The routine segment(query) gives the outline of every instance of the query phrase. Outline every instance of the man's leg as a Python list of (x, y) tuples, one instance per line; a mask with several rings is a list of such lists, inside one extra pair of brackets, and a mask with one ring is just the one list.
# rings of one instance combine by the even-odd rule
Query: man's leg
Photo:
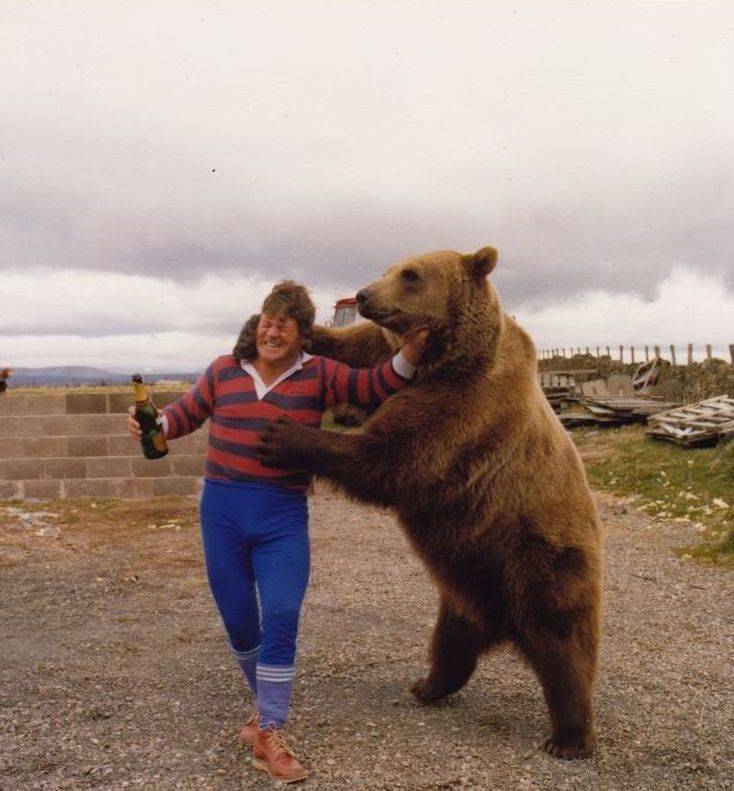
[(257, 694), (261, 728), (282, 728), (287, 718), (293, 684), (296, 643), (300, 612), (309, 577), (309, 544), (305, 498), (291, 499), (283, 508), (278, 508), (263, 532), (261, 541), (253, 547), (253, 563), (262, 609), (262, 642), (257, 669)]
[(260, 646), (260, 618), (251, 556), (242, 534), (235, 524), (234, 516), (243, 510), (243, 505), (237, 506), (238, 489), (207, 485), (201, 504), (201, 524), (204, 552), (208, 577), (211, 589), (230, 642), (230, 646), (253, 694), (257, 695), (256, 672)]

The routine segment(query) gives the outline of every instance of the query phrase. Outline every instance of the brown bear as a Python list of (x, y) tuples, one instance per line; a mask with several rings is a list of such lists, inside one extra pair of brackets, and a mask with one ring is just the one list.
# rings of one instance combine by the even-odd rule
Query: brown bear
[(590, 756), (596, 741), (591, 695), (597, 666), (601, 600), (601, 530), (578, 452), (547, 402), (537, 381), (535, 351), (529, 336), (501, 310), (495, 290), (486, 277), (496, 265), (496, 251), (490, 246), (470, 255), (440, 251), (407, 259), (390, 267), (382, 278), (358, 292), (360, 314), (375, 321), (341, 330), (315, 328), (312, 350), (355, 365), (371, 365), (391, 354), (403, 334), (419, 326), (430, 326), (429, 342), (412, 384), (387, 400), (356, 435), (341, 435), (281, 421), (265, 429), (259, 451), (265, 464), (301, 466), (338, 484), (351, 497), (393, 508), (412, 545), (433, 575), (440, 593), (440, 608), (432, 639), (429, 675), (413, 685), (412, 692), (423, 703), (433, 703), (460, 689), (471, 676), (479, 656), (506, 640), (515, 645), (537, 673), (549, 708), (552, 732), (542, 748), (560, 759)]

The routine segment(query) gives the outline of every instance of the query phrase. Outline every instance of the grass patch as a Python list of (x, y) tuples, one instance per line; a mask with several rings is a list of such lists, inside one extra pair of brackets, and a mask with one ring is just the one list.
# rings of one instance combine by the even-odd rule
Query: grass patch
[(689, 449), (672, 444), (653, 440), (645, 436), (643, 426), (626, 426), (600, 431), (574, 430), (572, 434), (584, 460), (590, 482), (594, 487), (633, 499), (638, 506), (654, 518), (675, 521), (685, 520), (696, 525), (701, 535), (701, 542), (694, 546), (680, 548), (677, 553), (734, 568), (734, 442), (712, 448)]

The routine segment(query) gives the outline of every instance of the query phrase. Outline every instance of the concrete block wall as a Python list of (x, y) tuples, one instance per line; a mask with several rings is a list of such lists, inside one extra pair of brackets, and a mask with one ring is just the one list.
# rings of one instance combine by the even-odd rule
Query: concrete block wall
[[(11, 391), (0, 397), (0, 500), (44, 499), (74, 497), (110, 497), (137, 498), (169, 494), (196, 494), (200, 488), (208, 437), (207, 426), (191, 435), (171, 443), (168, 455), (158, 460), (148, 460), (126, 431), (125, 415), (133, 397), (129, 391), (92, 393), (15, 394)], [(160, 407), (178, 398), (181, 392), (158, 392), (154, 394), (155, 403)]]

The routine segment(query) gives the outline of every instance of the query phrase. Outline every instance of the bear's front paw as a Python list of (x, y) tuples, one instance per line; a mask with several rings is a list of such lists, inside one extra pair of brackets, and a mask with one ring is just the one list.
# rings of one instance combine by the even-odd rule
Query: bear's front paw
[(439, 701), (444, 695), (438, 694), (435, 688), (428, 677), (416, 681), (410, 688), (411, 694), (419, 701), (424, 704), (429, 705), (433, 704)]
[(596, 745), (596, 736), (593, 730), (583, 733), (575, 733), (555, 734), (544, 742), (541, 749), (557, 758), (564, 760), (571, 760), (587, 758), (592, 754)]

